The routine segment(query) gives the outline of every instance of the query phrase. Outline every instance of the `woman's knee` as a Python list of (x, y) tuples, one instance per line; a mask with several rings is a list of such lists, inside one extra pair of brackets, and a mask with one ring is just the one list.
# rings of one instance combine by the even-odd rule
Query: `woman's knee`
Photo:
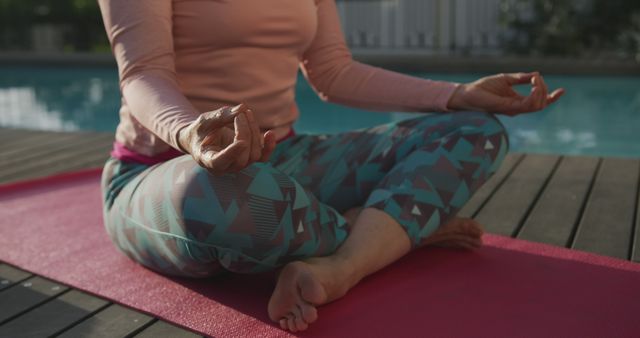
[(509, 149), (508, 135), (506, 129), (500, 120), (494, 114), (483, 112), (461, 112), (453, 114), (457, 116), (459, 123), (460, 137), (473, 145), (474, 152), (472, 154), (483, 155), (490, 158), (491, 164), (487, 171), (491, 174), (497, 170)]
[(443, 140), (449, 140), (463, 137), (469, 142), (482, 142), (482, 140), (490, 139), (491, 144), (487, 144), (488, 148), (495, 147), (500, 149), (505, 152), (508, 150), (508, 138), (506, 130), (504, 126), (497, 117), (490, 113), (482, 112), (455, 112), (447, 114), (433, 114), (401, 122), (401, 126), (412, 131), (410, 135), (421, 135), (424, 142), (440, 142)]
[(476, 127), (486, 135), (501, 135), (506, 137), (507, 134), (506, 129), (498, 117), (491, 113), (483, 112), (462, 112), (458, 113), (453, 113), (460, 116), (463, 123), (467, 121), (467, 125), (470, 125)]
[(219, 262), (225, 269), (240, 273), (255, 273), (274, 269), (291, 260), (322, 254), (331, 249), (345, 236), (338, 227), (344, 222), (335, 211), (317, 201), (317, 199), (295, 180), (267, 163), (256, 163), (235, 174), (219, 176), (212, 176), (196, 167), (187, 179), (187, 188), (183, 189), (180, 218), (184, 220), (185, 233), (188, 237), (196, 239), (204, 245), (214, 248)]
[(442, 128), (467, 131), (471, 133), (476, 133), (480, 131), (488, 134), (501, 133), (505, 133), (505, 129), (503, 125), (493, 113), (470, 111), (465, 111), (463, 112), (453, 112), (453, 113), (438, 115), (443, 119), (440, 122)]

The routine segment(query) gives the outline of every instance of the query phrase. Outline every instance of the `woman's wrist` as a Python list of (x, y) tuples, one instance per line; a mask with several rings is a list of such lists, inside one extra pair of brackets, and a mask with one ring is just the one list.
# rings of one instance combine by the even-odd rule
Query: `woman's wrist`
[(177, 144), (179, 148), (179, 150), (186, 154), (190, 154), (191, 153), (190, 144), (190, 139), (188, 130), (190, 129), (188, 125), (179, 129), (177, 133)]
[(470, 90), (470, 84), (460, 84), (456, 89), (449, 100), (447, 104), (447, 109), (451, 111), (460, 111), (481, 110), (477, 107), (475, 107), (468, 102), (466, 98), (469, 90)]
[(450, 111), (454, 111), (461, 110), (460, 98), (461, 94), (465, 89), (465, 84), (460, 84), (453, 93), (450, 98), (447, 104), (447, 109)]

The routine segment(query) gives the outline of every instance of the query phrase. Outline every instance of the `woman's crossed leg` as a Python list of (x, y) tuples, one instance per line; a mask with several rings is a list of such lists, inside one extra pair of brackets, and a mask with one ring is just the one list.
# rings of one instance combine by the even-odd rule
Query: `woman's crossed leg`
[[(361, 279), (398, 259), (410, 250), (432, 242), (444, 224), (475, 227), (453, 219), (454, 215), (497, 168), (508, 150), (504, 128), (493, 116), (483, 113), (456, 113), (441, 115), (431, 115), (353, 132), (322, 136), (301, 135), (279, 144), (269, 163), (256, 163), (236, 174), (213, 176), (186, 156), (149, 168), (112, 161), (105, 171), (103, 183), (106, 198), (105, 219), (109, 233), (122, 251), (143, 265), (163, 273), (190, 276), (208, 276), (224, 269), (244, 273), (260, 272), (284, 266), (268, 307), (270, 317), (291, 330), (302, 330), (317, 318), (316, 306), (339, 298)], [(358, 206), (365, 207), (349, 225), (341, 213)]]

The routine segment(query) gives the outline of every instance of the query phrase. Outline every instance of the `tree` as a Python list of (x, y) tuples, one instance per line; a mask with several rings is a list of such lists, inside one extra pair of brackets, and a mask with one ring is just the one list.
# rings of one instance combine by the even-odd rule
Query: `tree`
[(49, 24), (65, 31), (65, 46), (74, 51), (89, 51), (101, 45), (108, 45), (105, 34), (97, 1), (93, 0), (0, 0), (0, 45), (0, 49), (31, 49), (31, 28), (39, 24)]
[(508, 51), (518, 54), (534, 54), (554, 56), (591, 56), (595, 54), (610, 56), (635, 57), (640, 53), (640, 1), (634, 0), (502, 0), (502, 21), (511, 29), (503, 41)]

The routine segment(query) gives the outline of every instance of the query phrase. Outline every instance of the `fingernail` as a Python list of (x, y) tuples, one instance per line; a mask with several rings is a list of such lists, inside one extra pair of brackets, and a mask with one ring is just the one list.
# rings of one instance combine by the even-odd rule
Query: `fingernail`
[(231, 109), (232, 114), (233, 113), (234, 114), (238, 112), (239, 110), (240, 112), (240, 110), (243, 105), (244, 104), (239, 104), (235, 106)]

